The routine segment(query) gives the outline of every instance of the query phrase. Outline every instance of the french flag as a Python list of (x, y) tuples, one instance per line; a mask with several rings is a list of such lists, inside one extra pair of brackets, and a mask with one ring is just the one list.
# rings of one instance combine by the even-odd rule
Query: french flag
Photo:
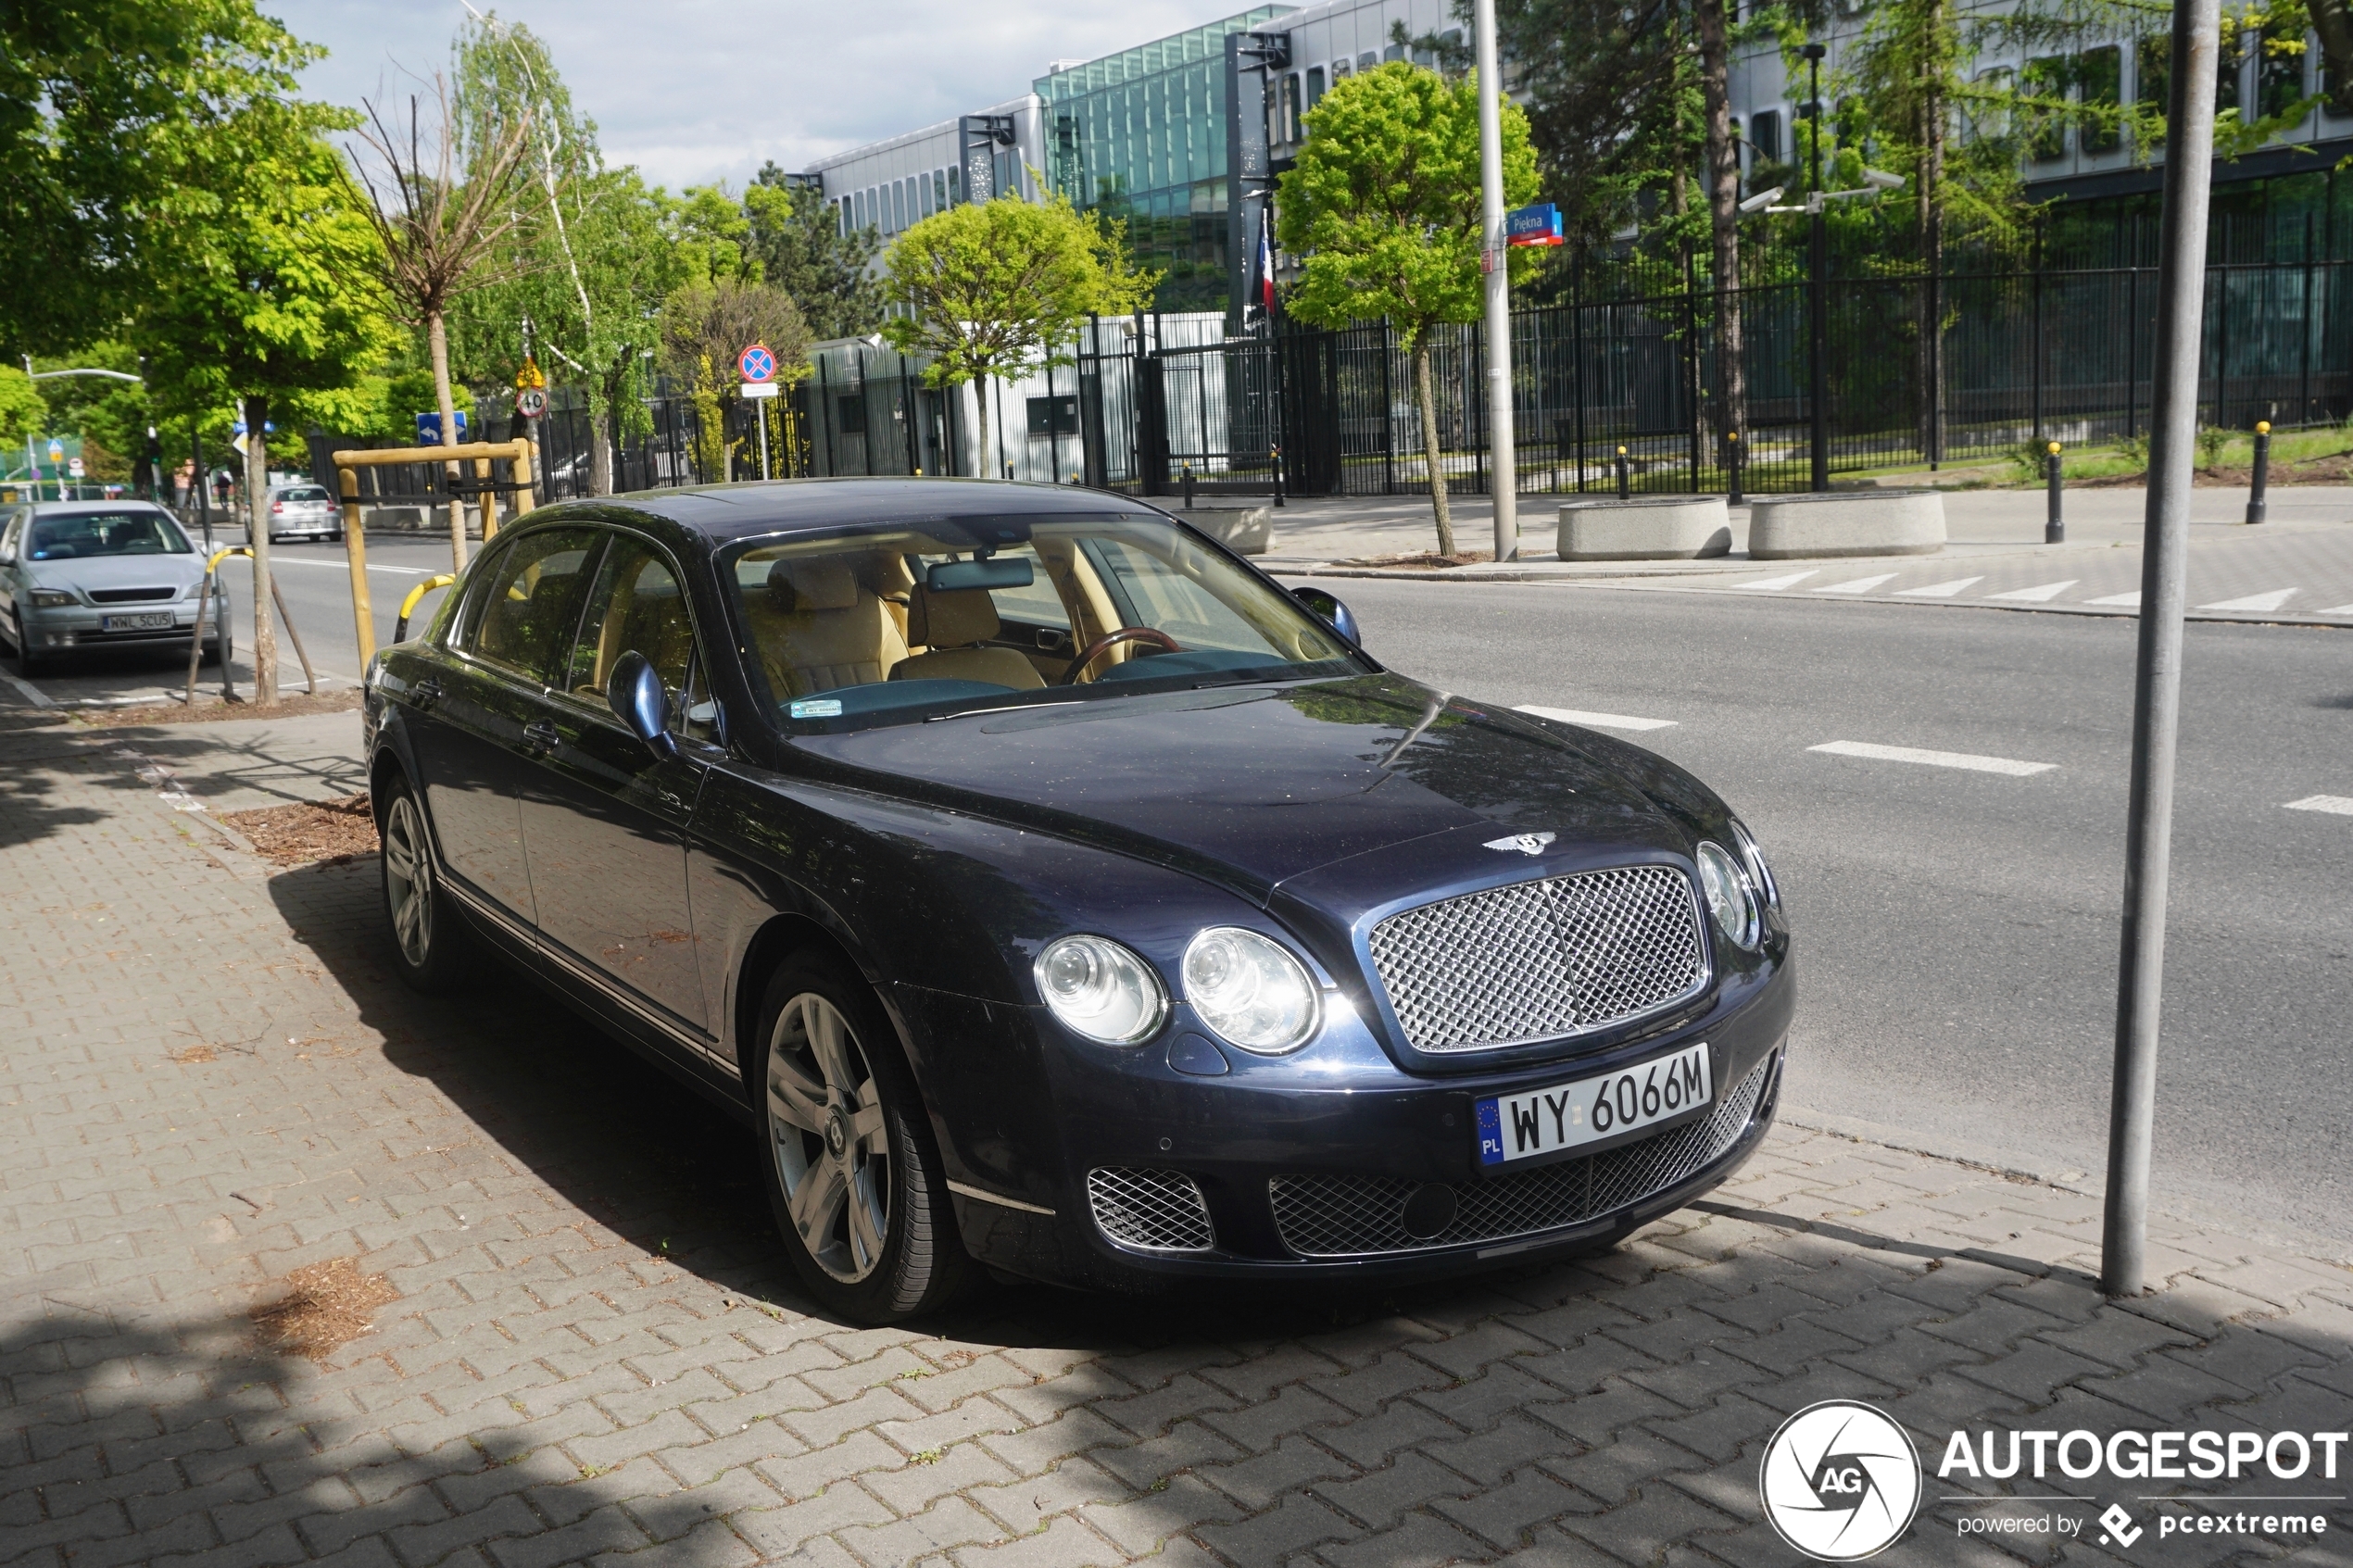
[(1271, 315), (1275, 306), (1276, 293), (1271, 247), (1268, 232), (1272, 213), (1262, 213), (1256, 262), (1261, 307)]

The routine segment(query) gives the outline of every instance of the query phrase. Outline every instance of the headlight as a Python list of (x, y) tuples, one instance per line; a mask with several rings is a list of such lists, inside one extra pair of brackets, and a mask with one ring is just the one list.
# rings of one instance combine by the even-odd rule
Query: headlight
[(1096, 935), (1072, 935), (1056, 940), (1040, 954), (1034, 966), (1039, 988), (1049, 1008), (1062, 1022), (1084, 1036), (1108, 1044), (1136, 1044), (1157, 1030), (1167, 1010), (1167, 997), (1156, 975), (1144, 960), (1119, 944)]
[(1759, 846), (1753, 835), (1738, 819), (1731, 819), (1730, 826), (1745, 856), (1754, 880), (1768, 908), (1778, 909), (1781, 905), (1778, 886)]
[(1247, 929), (1218, 927), (1202, 930), (1188, 947), (1182, 966), (1185, 997), (1210, 1028), (1230, 1044), (1256, 1053), (1279, 1054), (1299, 1047), (1314, 1030), (1317, 1014), (1317, 990), (1302, 965), (1279, 944)]
[(1703, 887), (1712, 918), (1723, 936), (1739, 947), (1753, 948), (1758, 938), (1758, 917), (1745, 878), (1730, 853), (1712, 842), (1702, 842), (1694, 854)]
[(45, 589), (33, 589), (31, 594), (31, 604), (37, 608), (65, 608), (74, 606), (77, 602), (74, 595), (69, 592)]

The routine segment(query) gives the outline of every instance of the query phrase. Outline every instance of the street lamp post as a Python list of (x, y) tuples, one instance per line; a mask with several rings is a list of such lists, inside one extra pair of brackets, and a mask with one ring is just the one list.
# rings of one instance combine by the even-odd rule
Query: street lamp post
[(1474, 22), (1482, 191), (1482, 259), (1485, 301), (1489, 428), (1491, 459), (1490, 484), (1493, 523), (1493, 558), (1498, 563), (1516, 559), (1520, 549), (1516, 511), (1516, 469), (1511, 372), (1511, 330), (1501, 133), (1501, 97), (1493, 0), (1475, 0)]
[(1817, 493), (1828, 491), (1826, 319), (1827, 232), (1823, 194), (1821, 137), (1823, 115), (1819, 89), (1819, 65), (1826, 53), (1824, 44), (1810, 42), (1802, 48), (1809, 71), (1808, 116), (1811, 123), (1810, 178), (1807, 208), (1809, 215), (1808, 313), (1809, 324), (1810, 488)]

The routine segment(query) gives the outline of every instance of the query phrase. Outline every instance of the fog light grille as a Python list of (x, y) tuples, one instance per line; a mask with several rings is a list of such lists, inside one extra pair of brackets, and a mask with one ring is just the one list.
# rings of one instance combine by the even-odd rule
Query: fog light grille
[(1099, 1227), (1112, 1239), (1131, 1247), (1164, 1251), (1201, 1251), (1214, 1246), (1214, 1231), (1201, 1190), (1191, 1177), (1182, 1172), (1142, 1168), (1098, 1168), (1089, 1173), (1088, 1184), (1090, 1206)]
[(1277, 1176), (1268, 1184), (1276, 1222), (1286, 1247), (1305, 1257), (1334, 1257), (1411, 1251), (1509, 1239), (1598, 1220), (1691, 1177), (1730, 1148), (1750, 1125), (1773, 1064), (1768, 1057), (1705, 1117), (1603, 1154), (1455, 1186), (1458, 1207), (1453, 1223), (1434, 1237), (1417, 1238), (1404, 1228), (1403, 1208), (1421, 1185), (1406, 1180), (1320, 1175)]
[(1696, 898), (1689, 877), (1674, 866), (1647, 865), (1520, 883), (1407, 909), (1382, 921), (1369, 935), (1370, 956), (1390, 1001), (1414, 1049), (1434, 1053), (1478, 1051), (1585, 1034), (1647, 1015), (1695, 996), (1706, 985), (1708, 970)]

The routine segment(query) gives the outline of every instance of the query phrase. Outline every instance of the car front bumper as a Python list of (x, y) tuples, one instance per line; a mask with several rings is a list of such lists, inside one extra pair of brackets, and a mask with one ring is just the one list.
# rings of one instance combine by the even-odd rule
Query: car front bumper
[[(1318, 1084), (1314, 1061), (1222, 1052), (1228, 1071), (1208, 1077), (1173, 1070), (1163, 1040), (1126, 1053), (1081, 1049), (1034, 1037), (1026, 1051), (1047, 1071), (1051, 1128), (1038, 1128), (1010, 1094), (994, 1108), (999, 1136), (967, 1137), (955, 1186), (962, 1233), (975, 1258), (1013, 1273), (1099, 1287), (1151, 1291), (1189, 1278), (1237, 1281), (1399, 1280), (1544, 1260), (1604, 1246), (1723, 1182), (1755, 1149), (1774, 1119), (1795, 987), (1786, 962), (1768, 978), (1678, 1026), (1605, 1048), (1502, 1073), (1434, 1076), (1356, 1067)], [(1489, 1167), (1477, 1157), (1477, 1102), (1622, 1070), (1705, 1042), (1715, 1093), (1701, 1110), (1575, 1149)], [(1034, 1012), (1024, 1019), (1038, 1035), (1052, 1029)], [(999, 1009), (992, 1021), (1002, 1030), (1013, 1010)]]
[[(187, 645), (195, 633), (196, 601), (182, 599), (144, 606), (111, 607), (102, 609), (82, 605), (48, 608), (19, 606), (18, 620), (30, 652), (50, 654), (101, 647)], [(107, 617), (168, 613), (173, 616), (173, 626), (128, 630), (107, 630)], [(208, 615), (205, 641), (209, 645), (218, 641), (219, 630)]]

